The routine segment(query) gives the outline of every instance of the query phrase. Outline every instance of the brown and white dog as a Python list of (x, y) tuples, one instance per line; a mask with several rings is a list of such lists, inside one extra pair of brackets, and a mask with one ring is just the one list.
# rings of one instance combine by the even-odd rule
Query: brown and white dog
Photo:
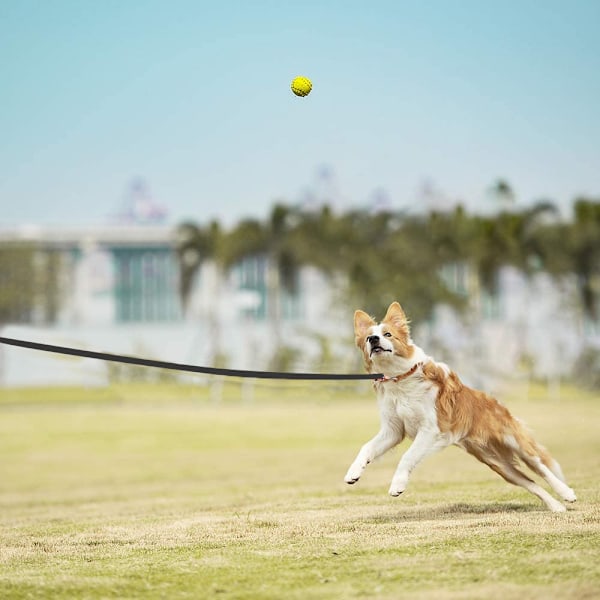
[(390, 305), (383, 321), (378, 324), (367, 314), (360, 310), (355, 311), (354, 323), (356, 344), (363, 351), (367, 372), (384, 374), (384, 378), (375, 381), (381, 420), (381, 430), (363, 446), (345, 476), (345, 483), (355, 484), (369, 463), (402, 441), (406, 435), (414, 441), (402, 457), (394, 474), (389, 491), (390, 496), (398, 496), (405, 491), (411, 471), (426, 457), (452, 444), (459, 446), (487, 465), (510, 483), (521, 486), (541, 499), (551, 511), (564, 512), (566, 507), (523, 473), (517, 466), (519, 460), (543, 478), (557, 494), (567, 502), (575, 502), (576, 494), (566, 483), (559, 464), (533, 438), (523, 425), (498, 401), (482, 392), (467, 387), (447, 365), (435, 361), (412, 341), (407, 319), (400, 305), (396, 301)]

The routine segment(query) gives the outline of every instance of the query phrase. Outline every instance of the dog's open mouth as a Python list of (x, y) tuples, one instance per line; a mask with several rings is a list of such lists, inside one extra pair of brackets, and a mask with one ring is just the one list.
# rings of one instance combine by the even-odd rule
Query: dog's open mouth
[(378, 354), (384, 352), (391, 352), (391, 350), (390, 349), (386, 349), (380, 346), (376, 346), (372, 348), (370, 352), (370, 356), (372, 356), (374, 354)]

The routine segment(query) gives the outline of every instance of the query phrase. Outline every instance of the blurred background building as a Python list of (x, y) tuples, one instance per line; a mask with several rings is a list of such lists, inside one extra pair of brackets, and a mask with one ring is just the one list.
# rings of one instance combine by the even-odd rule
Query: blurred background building
[[(182, 294), (178, 230), (169, 225), (129, 220), (125, 223), (85, 228), (21, 227), (0, 230), (1, 330), (3, 336), (184, 363), (254, 369), (279, 369), (348, 372), (363, 369), (353, 343), (352, 308), (339, 298), (340, 288), (318, 268), (306, 265), (293, 272), (294, 283), (273, 295), (269, 255), (251, 252), (224, 270), (213, 260), (204, 260), (195, 273), (185, 303)], [(560, 285), (544, 271), (528, 277), (509, 265), (498, 270), (496, 292), (485, 291), (475, 270), (466, 261), (445, 264), (439, 276), (450, 292), (466, 299), (468, 310), (460, 312), (440, 302), (430, 318), (414, 327), (413, 339), (438, 359), (446, 360), (472, 383), (490, 389), (499, 378), (558, 378), (568, 376), (585, 346), (600, 343), (597, 321), (583, 318), (575, 305), (576, 287), (567, 280)], [(1, 382), (7, 386), (59, 384), (105, 385), (116, 378), (128, 376), (112, 364), (1, 346)]]
[[(309, 338), (303, 343), (297, 333), (327, 317), (328, 295), (324, 279), (315, 269), (302, 269), (296, 291), (282, 295), (280, 325), (274, 329), (268, 304), (267, 259), (263, 256), (251, 256), (242, 260), (229, 271), (223, 281), (218, 280), (213, 263), (207, 263), (197, 272), (185, 312), (182, 304), (175, 228), (165, 225), (133, 224), (78, 228), (25, 227), (0, 230), (0, 311), (3, 336), (100, 351), (129, 354), (169, 361), (248, 368), (266, 368), (282, 338), (291, 339), (293, 334), (296, 344), (311, 346)], [(3, 385), (85, 384), (96, 385), (108, 383), (114, 366), (97, 361), (28, 351), (0, 345), (1, 379)]]

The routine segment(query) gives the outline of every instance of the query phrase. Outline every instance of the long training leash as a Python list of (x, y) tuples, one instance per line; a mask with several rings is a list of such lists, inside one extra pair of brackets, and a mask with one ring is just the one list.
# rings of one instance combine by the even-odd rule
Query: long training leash
[(374, 380), (384, 378), (383, 374), (343, 374), (278, 372), (231, 369), (208, 367), (163, 361), (123, 355), (85, 350), (10, 338), (0, 337), (0, 343), (13, 346), (47, 352), (128, 364), (165, 369), (230, 377), (266, 379), (307, 380)]

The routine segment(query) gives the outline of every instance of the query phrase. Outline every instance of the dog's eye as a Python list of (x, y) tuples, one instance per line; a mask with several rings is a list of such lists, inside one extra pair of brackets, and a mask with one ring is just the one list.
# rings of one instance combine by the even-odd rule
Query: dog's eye
[(392, 337), (392, 334), (389, 332), (385, 332), (384, 335), (386, 337)]

